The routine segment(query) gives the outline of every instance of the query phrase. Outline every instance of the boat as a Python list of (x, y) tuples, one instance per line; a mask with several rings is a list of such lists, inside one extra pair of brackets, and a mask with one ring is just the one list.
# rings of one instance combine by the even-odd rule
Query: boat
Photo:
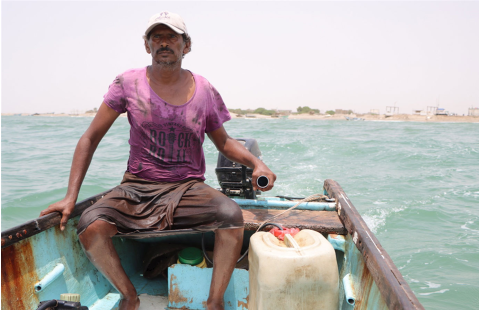
[(352, 117), (353, 118), (346, 116), (345, 115), (345, 119), (349, 121), (362, 121), (366, 120), (364, 118)]
[[(338, 274), (338, 309), (424, 309), (387, 253), (355, 208), (354, 204), (336, 181), (327, 178), (318, 194), (307, 197), (264, 197), (253, 191), (249, 180), (252, 170), (235, 164), (220, 156), (216, 171), (222, 191), (236, 201), (242, 209), (245, 224), (244, 251), (249, 248), (249, 241), (263, 224), (281, 213), (286, 212), (272, 221), (283, 228), (296, 228), (313, 231), (325, 237), (334, 249), (336, 261), (334, 272)], [(59, 230), (60, 214), (54, 213), (32, 220), (2, 232), (1, 236), (2, 260), (1, 309), (38, 309), (39, 303), (59, 299), (61, 294), (67, 293), (80, 294), (80, 304), (91, 310), (115, 309), (119, 305), (120, 295), (89, 261), (83, 251), (76, 233), (76, 226), (83, 211), (105, 195), (108, 191), (91, 197), (77, 203), (64, 231)], [(153, 279), (146, 274), (152, 270), (145, 266), (162, 256), (149, 256), (152, 246), (158, 248), (162, 245), (189, 246), (202, 248), (207, 257), (214, 244), (214, 232), (188, 229), (128, 234), (114, 237), (113, 241), (126, 272), (135, 286), (140, 297), (142, 309), (205, 309), (212, 269), (174, 263), (168, 266), (167, 272)], [(249, 276), (248, 265), (245, 259), (238, 263), (225, 294), (225, 309), (250, 309)], [(243, 139), (241, 143), (252, 152), (258, 147), (253, 139)], [(267, 226), (263, 230), (272, 228)]]

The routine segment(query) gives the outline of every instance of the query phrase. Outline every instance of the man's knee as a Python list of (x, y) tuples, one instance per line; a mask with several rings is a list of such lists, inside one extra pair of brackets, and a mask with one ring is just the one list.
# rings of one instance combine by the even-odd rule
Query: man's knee
[(116, 234), (117, 230), (115, 225), (102, 220), (96, 220), (89, 225), (88, 225), (86, 229), (79, 235), (79, 239), (82, 244), (87, 251), (95, 240), (100, 240), (104, 238), (110, 238)]
[(221, 228), (232, 227), (243, 227), (243, 216), (242, 211), (238, 204), (235, 201), (225, 196), (221, 198), (215, 198), (215, 202), (217, 206), (217, 211), (216, 218), (217, 222), (223, 222)]

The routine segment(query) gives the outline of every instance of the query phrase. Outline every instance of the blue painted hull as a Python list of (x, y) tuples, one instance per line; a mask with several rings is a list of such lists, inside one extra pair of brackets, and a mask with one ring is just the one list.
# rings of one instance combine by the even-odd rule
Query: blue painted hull
[[(81, 295), (81, 303), (94, 310), (114, 309), (118, 304), (120, 296), (110, 284), (87, 259), (78, 240), (76, 230), (79, 214), (69, 220), (66, 229), (62, 232), (58, 227), (59, 217), (52, 217), (44, 228), (34, 229), (42, 225), (41, 218), (9, 230), (2, 233), (2, 309), (37, 309), (40, 301), (56, 299), (63, 293), (76, 293)], [(136, 287), (138, 294), (169, 297), (169, 306), (184, 309), (204, 309), (209, 286), (209, 278), (212, 270), (180, 265), (170, 267), (169, 280), (160, 277), (150, 281), (143, 277), (142, 254), (151, 243), (158, 242), (181, 243), (201, 247), (201, 234), (173, 235), (164, 234), (140, 240), (120, 237), (113, 238), (114, 245), (121, 259), (124, 269)], [(362, 248), (358, 241), (366, 236), (359, 230), (360, 238), (356, 233), (352, 235), (346, 223), (347, 233), (344, 237), (332, 233), (328, 237), (335, 249), (340, 282), (339, 309), (422, 309), (421, 305), (415, 299), (410, 308), (408, 302), (400, 305), (380, 290), (388, 281), (379, 286), (376, 282), (381, 282), (384, 276), (375, 274), (389, 271), (393, 267), (380, 261), (380, 269), (370, 258), (366, 259), (365, 254), (371, 248)], [(236, 270), (225, 296), (226, 309), (248, 309), (248, 272), (244, 270)], [(299, 207), (305, 210), (324, 210), (314, 212), (331, 212), (341, 218), (349, 200), (337, 199), (335, 203), (309, 203)], [(261, 208), (274, 209), (283, 209), (292, 203), (275, 199), (271, 202), (259, 201), (238, 201), (242, 208), (247, 209)], [(207, 245), (213, 245), (213, 233), (207, 233)], [(86, 206), (93, 204), (97, 197), (83, 202)], [(248, 230), (245, 235), (245, 245), (253, 232)], [(410, 296), (397, 296), (400, 301), (413, 298)], [(354, 304), (347, 297), (353, 295)], [(176, 275), (174, 280), (170, 274)], [(345, 277), (350, 281), (342, 281)]]

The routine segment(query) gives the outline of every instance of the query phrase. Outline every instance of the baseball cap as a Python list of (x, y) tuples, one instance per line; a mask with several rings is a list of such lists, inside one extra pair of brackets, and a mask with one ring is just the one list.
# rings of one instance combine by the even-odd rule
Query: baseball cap
[(156, 25), (163, 24), (169, 27), (174, 31), (179, 34), (188, 34), (186, 26), (181, 16), (177, 14), (166, 11), (159, 13), (152, 16), (149, 20), (145, 34), (146, 36)]

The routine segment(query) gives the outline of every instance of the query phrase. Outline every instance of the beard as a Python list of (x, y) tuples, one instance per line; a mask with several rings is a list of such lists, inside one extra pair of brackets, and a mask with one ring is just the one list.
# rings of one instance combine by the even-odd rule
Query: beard
[(174, 67), (181, 62), (181, 59), (176, 59), (178, 60), (156, 60), (156, 63), (161, 66), (165, 68), (172, 68)]
[(171, 53), (175, 56), (175, 59), (173, 61), (172, 59), (168, 60), (159, 59), (155, 59), (155, 62), (160, 66), (164, 68), (172, 68), (176, 66), (181, 63), (182, 58), (175, 54), (175, 52), (171, 49), (167, 47), (165, 47), (157, 50), (155, 54), (158, 54), (162, 52), (167, 51)]

